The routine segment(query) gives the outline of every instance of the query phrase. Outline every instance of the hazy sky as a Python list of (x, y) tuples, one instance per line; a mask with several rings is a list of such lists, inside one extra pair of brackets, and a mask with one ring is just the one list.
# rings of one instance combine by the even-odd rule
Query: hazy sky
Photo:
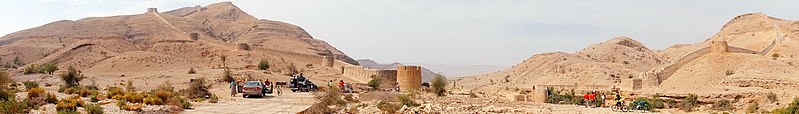
[[(762, 12), (774, 17), (792, 20), (799, 18), (799, 1), (793, 0), (774, 1), (746, 0), (687, 0), (683, 1), (625, 0), (597, 0), (575, 1), (554, 0), (548, 1), (530, 0), (377, 0), (252, 0), (232, 2), (256, 18), (282, 21), (301, 26), (315, 38), (324, 40), (354, 58), (370, 58), (379, 62), (394, 62), (436, 64), (459, 64), (512, 66), (535, 54), (556, 51), (573, 52), (591, 44), (600, 42), (616, 36), (628, 36), (640, 41), (650, 48), (659, 50), (677, 43), (693, 43), (702, 41), (716, 33), (720, 27), (735, 16), (749, 12)], [(0, 20), (0, 31), (2, 35), (59, 20), (76, 20), (81, 18), (144, 13), (148, 7), (155, 7), (162, 11), (197, 5), (203, 6), (219, 1), (199, 0), (112, 0), (13, 0), (0, 3)]]

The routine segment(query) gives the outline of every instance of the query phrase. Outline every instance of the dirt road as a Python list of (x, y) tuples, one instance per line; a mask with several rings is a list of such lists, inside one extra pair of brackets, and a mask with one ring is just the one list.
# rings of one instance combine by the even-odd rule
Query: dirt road
[(196, 104), (194, 109), (187, 110), (183, 113), (198, 114), (227, 114), (231, 113), (242, 114), (252, 114), (256, 113), (273, 114), (285, 114), (289, 113), (294, 114), (301, 111), (306, 109), (316, 102), (316, 99), (314, 98), (312, 93), (299, 93), (287, 92), (280, 96), (267, 95), (267, 96), (260, 98), (242, 98), (239, 93), (237, 97), (221, 98), (219, 103), (200, 103)]

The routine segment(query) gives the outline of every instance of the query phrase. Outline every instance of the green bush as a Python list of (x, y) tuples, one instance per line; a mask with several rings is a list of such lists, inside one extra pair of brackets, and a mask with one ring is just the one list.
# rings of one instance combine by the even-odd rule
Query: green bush
[(268, 70), (270, 66), (268, 61), (264, 59), (263, 59), (259, 62), (258, 67), (260, 70)]
[(726, 100), (721, 100), (716, 102), (712, 105), (712, 109), (716, 110), (725, 111), (734, 109), (733, 105), (732, 107), (732, 102), (728, 100), (724, 99)]
[(697, 95), (693, 94), (689, 94), (681, 104), (680, 109), (681, 110), (683, 110), (687, 112), (693, 111), (693, 109), (699, 106), (699, 101), (698, 103)]
[(179, 102), (180, 100), (181, 105), (180, 107), (184, 109), (191, 109), (192, 105), (189, 101), (181, 97), (179, 97)]
[(371, 75), (370, 78), (371, 76), (371, 80), (366, 84), (370, 87), (372, 88), (370, 89), (377, 90), (381, 83), (381, 78), (375, 75)]
[(759, 108), (759, 103), (756, 102), (750, 105), (746, 108), (746, 113), (756, 113), (757, 111), (758, 109), (759, 111), (760, 106)]
[(56, 71), (58, 70), (58, 67), (53, 64), (45, 64), (40, 67), (40, 72), (43, 73), (49, 74), (51, 75)]
[(13, 99), (9, 99), (11, 100), (0, 100), (0, 113), (7, 114), (18, 114), (27, 113), (28, 105), (30, 103), (28, 103), (24, 101), (17, 101)]
[(446, 92), (445, 88), (447, 84), (446, 77), (443, 77), (445, 76), (439, 74), (438, 76), (437, 74), (431, 82), (431, 90), (438, 96), (444, 96)]
[(80, 87), (68, 87), (65, 91), (64, 89), (64, 93), (69, 94), (79, 94), (79, 93), (81, 89)]
[(795, 114), (799, 113), (799, 98), (795, 98), (793, 102), (787, 105), (789, 106), (783, 108), (779, 108), (772, 111), (773, 114)]
[(118, 106), (120, 110), (123, 110), (128, 109), (127, 106), (127, 101), (125, 100), (117, 100), (116, 106)]
[(85, 78), (81, 73), (80, 71), (75, 68), (71, 66), (69, 66), (66, 73), (60, 75), (61, 79), (66, 83), (67, 87), (74, 87), (78, 86), (81, 80)]
[(561, 92), (557, 92), (553, 90), (555, 89), (551, 87), (547, 87), (547, 103), (558, 104), (572, 104), (579, 105), (584, 103), (583, 98), (581, 97), (575, 96), (573, 91), (565, 92), (566, 93)]
[(26, 89), (36, 88), (40, 86), (39, 85), (37, 82), (28, 81), (24, 81), (26, 82), (23, 82), (23, 86), (24, 85)]
[(39, 71), (40, 69), (36, 66), (38, 65), (32, 64), (28, 66), (26, 66), (23, 70), (23, 74), (27, 75), (28, 74), (38, 73), (41, 71)]
[(128, 80), (126, 86), (125, 84), (126, 91), (131, 92), (135, 92), (136, 90), (135, 86), (133, 85), (132, 81), (129, 80), (129, 82)]
[(420, 104), (414, 101), (412, 97), (414, 97), (410, 94), (402, 94), (404, 95), (400, 95), (398, 98), (400, 102), (400, 104), (405, 106), (414, 107), (419, 106)]
[(86, 112), (88, 113), (86, 114), (104, 114), (103, 109), (100, 105), (96, 104), (89, 104), (84, 107)]
[(770, 91), (767, 95), (768, 100), (773, 103), (778, 101), (776, 93), (771, 92)]

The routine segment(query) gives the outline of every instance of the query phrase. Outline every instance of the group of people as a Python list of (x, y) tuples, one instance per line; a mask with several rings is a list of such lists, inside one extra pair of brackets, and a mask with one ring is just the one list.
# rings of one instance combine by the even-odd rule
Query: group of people
[[(605, 99), (605, 95), (602, 93), (595, 91), (590, 91), (592, 92), (588, 92), (583, 96), (584, 98), (584, 102), (586, 107), (601, 107), (602, 105), (603, 104), (598, 104), (599, 100), (603, 100)], [(597, 99), (598, 98), (600, 99)]]

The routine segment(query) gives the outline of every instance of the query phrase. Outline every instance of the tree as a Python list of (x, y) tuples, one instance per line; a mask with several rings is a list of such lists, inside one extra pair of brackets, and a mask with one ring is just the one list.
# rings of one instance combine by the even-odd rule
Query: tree
[(52, 64), (45, 64), (41, 66), (40, 65), (41, 71), (41, 72), (52, 75), (54, 72), (58, 70), (58, 67), (56, 65)]
[(377, 89), (381, 83), (381, 78), (376, 75), (372, 75), (369, 77), (373, 78), (366, 84), (373, 89)]
[(268, 60), (262, 59), (259, 64), (258, 67), (260, 70), (268, 70), (270, 67), (269, 62), (267, 61)]
[(444, 75), (437, 74), (431, 82), (431, 89), (436, 95), (440, 96), (444, 96), (446, 91), (445, 89), (447, 81), (446, 82), (446, 77), (442, 76)]
[(75, 68), (71, 66), (69, 66), (66, 73), (60, 75), (61, 79), (65, 82), (67, 87), (73, 87), (78, 86), (81, 80), (85, 78), (81, 73), (80, 71)]

